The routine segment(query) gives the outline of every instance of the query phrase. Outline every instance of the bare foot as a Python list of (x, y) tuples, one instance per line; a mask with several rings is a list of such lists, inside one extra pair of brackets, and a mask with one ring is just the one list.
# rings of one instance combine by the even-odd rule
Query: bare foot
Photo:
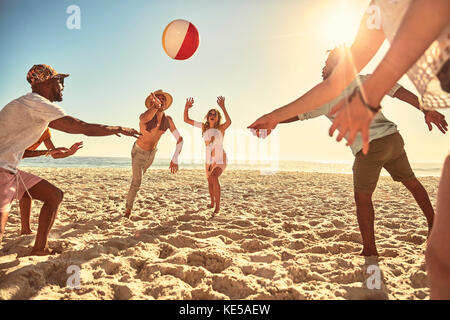
[(23, 235), (32, 234), (32, 230), (30, 229), (22, 229), (20, 233), (20, 235)]
[(126, 209), (124, 217), (129, 218), (131, 214), (131, 209)]
[(54, 255), (58, 253), (56, 250), (51, 249), (47, 247), (48, 248), (40, 249), (35, 249), (34, 247), (30, 254), (30, 256), (39, 256)]

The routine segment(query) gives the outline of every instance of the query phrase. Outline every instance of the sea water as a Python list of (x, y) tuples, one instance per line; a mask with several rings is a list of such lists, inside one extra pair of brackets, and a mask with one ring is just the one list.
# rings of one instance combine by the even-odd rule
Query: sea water
[[(269, 170), (273, 172), (281, 171), (330, 173), (347, 174), (352, 174), (352, 162), (328, 162), (324, 161), (320, 162), (279, 160), (275, 164), (274, 162), (248, 161), (230, 161), (227, 166), (227, 170)], [(55, 159), (47, 157), (26, 158), (22, 160), (19, 167), (61, 168), (131, 168), (131, 158), (113, 157), (83, 157), (73, 156), (62, 159)], [(411, 164), (416, 176), (440, 176), (442, 168), (442, 163), (432, 162), (413, 163)], [(180, 169), (204, 169), (204, 159), (197, 159), (178, 163)], [(170, 159), (158, 158), (154, 160), (150, 169), (169, 169)], [(388, 175), (387, 171), (383, 170), (381, 175)]]

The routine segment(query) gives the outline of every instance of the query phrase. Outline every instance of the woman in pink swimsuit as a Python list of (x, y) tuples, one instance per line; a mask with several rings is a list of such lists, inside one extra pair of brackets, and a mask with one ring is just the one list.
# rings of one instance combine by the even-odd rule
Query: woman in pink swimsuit
[(220, 204), (221, 188), (219, 182), (219, 178), (225, 169), (227, 164), (227, 157), (223, 147), (223, 138), (226, 130), (231, 124), (231, 120), (225, 106), (225, 98), (220, 95), (217, 99), (217, 103), (222, 110), (225, 116), (225, 123), (221, 123), (222, 117), (221, 113), (216, 109), (209, 110), (203, 123), (190, 119), (188, 113), (194, 102), (194, 98), (188, 98), (186, 102), (184, 114), (184, 121), (189, 124), (202, 129), (202, 134), (206, 147), (206, 158), (205, 167), (211, 201), (209, 208), (215, 208), (212, 217), (220, 211)]

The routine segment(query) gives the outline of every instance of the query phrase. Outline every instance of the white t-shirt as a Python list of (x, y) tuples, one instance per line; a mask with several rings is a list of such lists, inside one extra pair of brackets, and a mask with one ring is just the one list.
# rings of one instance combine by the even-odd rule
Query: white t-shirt
[[(332, 108), (343, 98), (348, 96), (353, 93), (354, 89), (362, 83), (366, 81), (369, 75), (358, 75), (352, 83), (347, 88), (342, 91), (340, 95), (331, 101), (309, 112), (298, 115), (299, 120), (305, 120), (317, 117), (325, 114), (332, 122), (336, 116), (329, 117), (328, 115)], [(373, 140), (382, 138), (391, 134), (398, 132), (396, 124), (386, 118), (380, 110), (375, 116), (369, 128), (369, 142)], [(362, 150), (362, 140), (361, 133), (358, 133), (351, 147), (353, 155), (355, 155)], [(393, 97), (396, 91), (402, 87), (398, 84), (395, 84), (388, 94), (389, 96)]]
[(8, 103), (4, 108), (0, 110), (0, 167), (5, 169), (13, 173), (17, 173), (17, 167), (26, 149), (38, 140), (50, 122), (67, 115), (62, 108), (36, 93), (28, 93)]

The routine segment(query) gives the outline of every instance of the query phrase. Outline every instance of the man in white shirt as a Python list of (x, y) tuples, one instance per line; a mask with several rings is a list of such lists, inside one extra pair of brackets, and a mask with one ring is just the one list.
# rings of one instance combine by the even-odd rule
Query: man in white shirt
[[(372, 195), (376, 187), (382, 168), (386, 169), (394, 180), (402, 183), (412, 194), (422, 210), (427, 220), (429, 233), (433, 225), (434, 211), (426, 191), (413, 172), (404, 149), (404, 142), (395, 124), (384, 116), (382, 112), (378, 112), (371, 124), (369, 132), (370, 149), (367, 155), (362, 154), (362, 139), (359, 133), (351, 147), (355, 160), (353, 167), (354, 190), (358, 221), (363, 241), (363, 249), (361, 255), (366, 256), (378, 255), (375, 243), (374, 226), (374, 210), (372, 202)], [(355, 80), (335, 99), (311, 111), (283, 121), (280, 123), (287, 123), (299, 120), (305, 120), (325, 115), (333, 122), (333, 117), (328, 114), (334, 106), (344, 97), (352, 95), (355, 89), (363, 82), (367, 76), (357, 76)], [(420, 110), (418, 98), (411, 92), (397, 84), (389, 92), (390, 97), (395, 97), (412, 105)], [(331, 51), (322, 72), (322, 76), (325, 80), (329, 76), (341, 57), (346, 52), (346, 48), (338, 47)], [(432, 128), (431, 123), (435, 124), (444, 134), (447, 129), (447, 124), (443, 115), (435, 111), (424, 111), (425, 119), (430, 131)]]
[(78, 119), (68, 116), (61, 107), (52, 102), (57, 101), (62, 101), (62, 92), (64, 88), (64, 79), (68, 74), (59, 74), (51, 67), (47, 65), (34, 65), (27, 74), (27, 79), (32, 88), (32, 92), (13, 100), (0, 110), (0, 243), (1, 243), (12, 202), (14, 198), (21, 199), (26, 191), (29, 197), (43, 202), (39, 218), (39, 223), (35, 243), (30, 255), (47, 255), (55, 253), (48, 246), (47, 239), (63, 197), (62, 191), (47, 181), (29, 173), (16, 169), (22, 157), (57, 153), (62, 151), (60, 147), (49, 151), (28, 151), (24, 154), (26, 148), (36, 142), (47, 127), (73, 134), (83, 134), (89, 136), (125, 135), (135, 137), (139, 137), (139, 132), (135, 130), (118, 126), (110, 126), (86, 123)]

